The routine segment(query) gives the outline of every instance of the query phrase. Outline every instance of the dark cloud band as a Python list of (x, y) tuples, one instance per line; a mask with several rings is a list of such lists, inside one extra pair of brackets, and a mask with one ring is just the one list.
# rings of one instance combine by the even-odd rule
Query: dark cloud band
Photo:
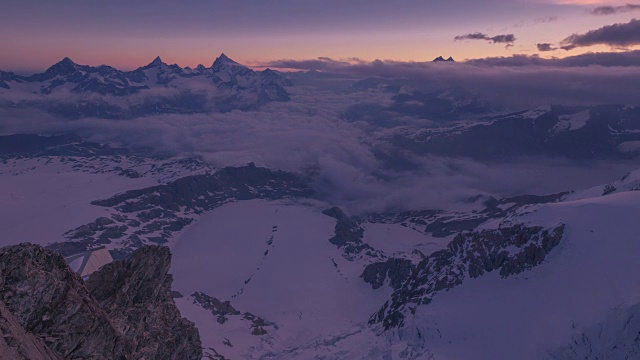
[(457, 36), (453, 39), (456, 41), (469, 40), (483, 40), (488, 41), (495, 44), (506, 44), (507, 47), (513, 46), (513, 45), (516, 40), (515, 34), (503, 34), (494, 36), (490, 36), (483, 33), (477, 32), (475, 33), (471, 33)]
[(557, 48), (552, 45), (554, 44), (546, 43), (538, 43), (537, 46), (538, 51), (543, 52), (545, 52), (557, 50)]
[(628, 4), (620, 6), (602, 6), (594, 8), (590, 13), (593, 15), (603, 16), (606, 15), (612, 15), (620, 13), (625, 13), (640, 10), (640, 4)]
[(621, 23), (610, 25), (594, 30), (589, 31), (583, 34), (574, 34), (564, 39), (561, 43), (562, 49), (569, 50), (580, 47), (586, 47), (596, 45), (607, 45), (612, 47), (627, 48), (627, 47), (640, 44), (640, 20), (634, 19), (627, 23)]

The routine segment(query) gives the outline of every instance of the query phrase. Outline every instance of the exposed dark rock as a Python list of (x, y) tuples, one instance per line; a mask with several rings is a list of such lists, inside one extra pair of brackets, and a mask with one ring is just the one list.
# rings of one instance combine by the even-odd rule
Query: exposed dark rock
[(0, 249), (0, 302), (4, 303), (26, 331), (42, 338), (47, 346), (61, 357), (75, 359), (125, 359), (133, 350), (129, 341), (116, 330), (106, 313), (97, 301), (92, 298), (80, 277), (69, 268), (61, 255), (36, 245), (23, 244)]
[(395, 290), (399, 289), (406, 279), (408, 279), (415, 266), (410, 260), (394, 258), (390, 258), (383, 262), (378, 262), (367, 265), (360, 277), (366, 282), (372, 285), (373, 289), (377, 289), (383, 286), (388, 281), (390, 286)]
[(87, 287), (92, 295), (107, 312), (117, 330), (131, 340), (136, 358), (157, 359), (198, 359), (202, 357), (200, 336), (193, 323), (181, 317), (171, 294), (172, 276), (168, 274), (171, 261), (171, 254), (168, 248), (151, 246), (141, 248), (134, 252), (130, 259), (117, 261), (106, 265), (98, 271), (93, 273), (87, 281)]
[[(222, 301), (216, 298), (201, 292), (197, 292), (190, 295), (194, 298), (194, 303), (211, 312), (215, 316), (217, 317), (217, 322), (223, 325), (233, 316), (241, 316), (241, 320), (249, 321), (252, 335), (262, 336), (268, 333), (265, 328), (272, 327), (277, 330), (279, 328), (275, 323), (269, 322), (260, 317), (248, 312), (242, 313), (233, 307), (229, 301)], [(232, 346), (229, 342), (228, 346)]]
[(610, 184), (608, 184), (604, 187), (603, 192), (603, 194), (601, 195), (605, 196), (610, 194), (616, 191), (617, 189), (614, 185)]
[(171, 295), (171, 277), (167, 273), (170, 261), (169, 249), (147, 248), (138, 250), (129, 261), (117, 261), (92, 274), (90, 282), (85, 284), (79, 276), (71, 270), (60, 254), (36, 245), (23, 244), (0, 248), (0, 329), (3, 335), (0, 339), (0, 359), (201, 359), (202, 351), (198, 333), (193, 324), (181, 318)]
[(220, 324), (224, 324), (228, 320), (227, 315), (240, 315), (241, 313), (232, 306), (229, 301), (221, 301), (214, 297), (209, 296), (206, 294), (201, 292), (197, 292), (192, 294), (194, 298), (194, 303), (198, 304), (205, 309), (210, 311), (214, 316), (217, 316), (217, 320)]
[(0, 338), (0, 359), (23, 360), (31, 360), (35, 359), (44, 360), (57, 360), (61, 358), (46, 346), (42, 340), (34, 335), (26, 331), (11, 312), (7, 308), (1, 301), (0, 303), (0, 334), (3, 334)]
[(362, 253), (370, 257), (381, 257), (381, 254), (363, 241), (364, 230), (360, 225), (357, 220), (349, 217), (340, 209), (335, 207), (323, 211), (323, 214), (334, 218), (338, 220), (334, 229), (335, 235), (331, 238), (329, 240), (332, 244), (343, 250), (343, 257), (351, 262)]
[[(146, 244), (163, 244), (168, 242), (176, 232), (180, 231), (190, 224), (201, 214), (230, 202), (242, 200), (259, 199), (273, 200), (297, 197), (313, 197), (316, 193), (311, 189), (307, 179), (297, 174), (257, 167), (253, 163), (245, 166), (223, 168), (212, 174), (186, 176), (167, 184), (129, 191), (104, 200), (92, 201), (93, 205), (113, 208), (115, 212), (108, 221), (123, 223), (108, 226), (105, 220), (96, 221), (79, 227), (64, 234), (69, 241), (48, 245), (52, 249), (66, 252), (70, 249), (86, 249), (110, 243), (117, 238), (120, 246), (118, 250), (123, 256)], [(68, 245), (71, 241), (78, 245)]]
[[(370, 320), (371, 323), (381, 322), (386, 329), (403, 326), (406, 310), (414, 312), (417, 305), (429, 304), (434, 296), (438, 293), (460, 285), (466, 279), (479, 277), (489, 272), (498, 271), (503, 278), (521, 273), (542, 263), (548, 253), (560, 243), (564, 232), (564, 225), (549, 229), (519, 225), (509, 227), (459, 234), (448, 244), (447, 248), (431, 254), (422, 260), (412, 272), (408, 279), (393, 293), (391, 302), (387, 302)], [(376, 274), (373, 270), (374, 278)]]

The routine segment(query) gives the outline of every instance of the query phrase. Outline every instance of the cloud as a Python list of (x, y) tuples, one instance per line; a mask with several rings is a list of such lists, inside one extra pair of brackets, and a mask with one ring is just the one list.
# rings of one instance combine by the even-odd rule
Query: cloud
[[(217, 166), (239, 165), (254, 162), (259, 165), (314, 175), (315, 187), (327, 202), (345, 207), (354, 213), (398, 209), (441, 208), (482, 193), (498, 196), (522, 193), (549, 193), (608, 182), (630, 169), (613, 164), (577, 164), (560, 160), (538, 159), (515, 159), (508, 163), (482, 163), (466, 159), (416, 155), (402, 150), (390, 140), (396, 132), (429, 126), (428, 121), (387, 111), (384, 115), (388, 125), (378, 127), (364, 122), (346, 122), (342, 115), (352, 106), (374, 104), (386, 108), (396, 93), (416, 89), (465, 88), (497, 103), (513, 107), (529, 108), (543, 104), (590, 104), (613, 103), (640, 104), (640, 94), (636, 91), (640, 78), (640, 52), (591, 54), (561, 59), (520, 56), (477, 60), (465, 63), (400, 62), (376, 60), (368, 63), (357, 59), (338, 60), (325, 57), (307, 60), (281, 60), (267, 65), (272, 67), (319, 70), (344, 74), (348, 77), (310, 77), (300, 86), (288, 87), (292, 102), (267, 104), (258, 110), (190, 115), (159, 115), (119, 121), (91, 118), (72, 120), (51, 116), (33, 109), (0, 109), (0, 133), (28, 132), (51, 133), (75, 132), (91, 140), (125, 146), (148, 147), (160, 153), (199, 157)], [(360, 90), (351, 86), (355, 80), (372, 77), (394, 84), (395, 93), (377, 89)]]
[[(511, 67), (534, 66), (557, 67), (584, 67), (591, 66), (614, 67), (640, 67), (640, 50), (630, 50), (632, 51), (608, 52), (588, 53), (560, 58), (542, 58), (536, 55), (531, 56), (518, 54), (507, 57), (492, 57), (469, 60), (452, 64), (459, 67), (464, 64), (488, 67)], [(324, 60), (278, 60), (263, 64), (260, 66), (285, 69), (310, 70), (368, 76), (376, 73), (376, 68), (381, 70), (393, 64), (399, 67), (410, 68), (418, 68), (439, 67), (438, 63), (430, 64), (426, 62), (404, 62), (375, 60), (369, 63), (361, 61), (357, 63), (353, 63), (345, 61), (339, 61), (328, 58)], [(541, 43), (542, 50), (553, 46), (553, 44)], [(455, 68), (447, 68), (451, 70)]]
[[(417, 88), (427, 91), (432, 91), (458, 87), (476, 93), (489, 100), (512, 109), (525, 108), (552, 103), (570, 105), (617, 104), (640, 104), (640, 95), (637, 91), (637, 85), (640, 81), (640, 51), (625, 53), (611, 53), (591, 54), (563, 59), (545, 59), (535, 56), (516, 55), (511, 57), (482, 59), (452, 64), (446, 64), (426, 62), (404, 62), (376, 60), (368, 63), (348, 64), (337, 64), (328, 61), (323, 64), (325, 71), (357, 77), (376, 77), (386, 79), (403, 79), (395, 87)], [(286, 61), (287, 66), (300, 68), (309, 64), (305, 62)]]
[(335, 67), (349, 65), (353, 63), (341, 60), (337, 60), (326, 57), (319, 57), (315, 59), (295, 60), (282, 60), (275, 62), (270, 63), (270, 67), (273, 67), (283, 69), (313, 69), (317, 71), (323, 71), (330, 70)]
[(0, 125), (0, 133), (30, 132), (35, 133), (56, 133), (75, 132), (88, 139), (127, 147), (147, 147), (163, 154), (195, 156), (217, 166), (241, 165), (252, 161), (262, 166), (297, 172), (314, 174), (314, 186), (325, 201), (332, 205), (338, 205), (355, 214), (396, 209), (455, 208), (471, 197), (481, 194), (504, 196), (525, 193), (545, 194), (600, 184), (621, 176), (630, 169), (628, 165), (609, 163), (576, 164), (565, 160), (533, 159), (517, 159), (510, 162), (492, 164), (473, 161), (468, 159), (417, 155), (395, 151), (396, 160), (411, 162), (411, 168), (399, 170), (385, 164), (378, 154), (395, 152), (393, 145), (381, 139), (380, 134), (341, 120), (337, 117), (344, 106), (362, 100), (359, 95), (339, 94), (312, 91), (301, 93), (294, 103), (278, 104), (263, 111), (242, 112), (238, 111), (222, 114), (176, 115), (164, 115), (121, 121), (89, 118), (72, 121), (53, 117), (31, 110), (0, 110), (3, 121)]
[[(91, 118), (72, 120), (51, 116), (33, 109), (0, 109), (0, 133), (30, 132), (51, 133), (75, 132), (88, 139), (127, 147), (150, 148), (159, 153), (199, 157), (217, 166), (239, 165), (254, 162), (259, 165), (313, 175), (315, 188), (327, 202), (344, 207), (353, 213), (385, 210), (454, 207), (470, 197), (480, 194), (499, 196), (527, 193), (550, 193), (608, 182), (630, 169), (618, 164), (592, 163), (583, 165), (561, 160), (537, 159), (515, 159), (508, 163), (483, 163), (461, 158), (421, 156), (402, 150), (391, 141), (394, 133), (429, 126), (425, 121), (403, 122), (399, 114), (387, 113), (388, 127), (380, 128), (359, 122), (349, 123), (341, 115), (355, 104), (388, 105), (394, 93), (353, 89), (347, 86), (355, 80), (342, 78), (334, 83), (324, 78), (290, 88), (292, 102), (267, 104), (258, 110), (189, 115), (159, 115), (122, 121)], [(291, 68), (314, 67), (344, 73), (356, 78), (375, 77), (398, 83), (401, 89), (444, 87), (463, 87), (510, 106), (535, 106), (546, 103), (611, 102), (640, 103), (636, 89), (640, 79), (639, 67), (609, 67), (597, 66), (569, 67), (545, 65), (503, 66), (488, 64), (449, 64), (382, 61), (364, 62), (320, 58), (309, 61), (282, 60), (280, 64)]]
[(544, 17), (541, 17), (534, 19), (533, 23), (536, 24), (542, 24), (554, 22), (558, 21), (559, 17), (555, 16), (548, 16)]
[(586, 47), (596, 45), (607, 45), (612, 47), (623, 48), (640, 44), (640, 20), (634, 19), (627, 23), (621, 23), (610, 25), (594, 30), (589, 31), (583, 34), (574, 34), (564, 39), (561, 43), (562, 50), (571, 50), (580, 47)]
[(600, 15), (598, 16), (611, 15), (621, 13), (625, 13), (640, 10), (640, 4), (628, 4), (620, 6), (602, 6), (594, 8), (590, 13), (593, 15)]
[(558, 49), (554, 47), (553, 44), (547, 43), (538, 43), (537, 46), (538, 51), (543, 52), (545, 52), (557, 50)]
[[(532, 56), (520, 55), (513, 55), (509, 57), (494, 57), (470, 60), (466, 63), (485, 66), (504, 66), (509, 67), (532, 66), (559, 67), (586, 67), (591, 66), (614, 67), (640, 67), (640, 50), (633, 51), (613, 52), (589, 53), (561, 58), (542, 58), (536, 55)], [(548, 44), (538, 44), (545, 48)]]
[(485, 40), (495, 44), (506, 44), (506, 47), (510, 47), (514, 45), (516, 38), (514, 34), (506, 34), (491, 36), (483, 33), (477, 32), (475, 33), (471, 33), (457, 36), (453, 39), (456, 41), (469, 40)]

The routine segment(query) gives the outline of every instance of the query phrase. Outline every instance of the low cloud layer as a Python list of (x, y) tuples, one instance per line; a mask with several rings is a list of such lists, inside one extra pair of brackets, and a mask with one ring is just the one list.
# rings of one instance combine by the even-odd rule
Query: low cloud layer
[[(543, 159), (513, 159), (508, 163), (482, 163), (467, 159), (415, 155), (393, 145), (388, 139), (405, 127), (428, 127), (424, 120), (388, 113), (385, 119), (390, 125), (383, 128), (357, 121), (348, 123), (342, 115), (354, 105), (389, 106), (394, 95), (414, 89), (463, 88), (511, 108), (529, 108), (551, 103), (569, 105), (611, 103), (640, 104), (640, 94), (636, 91), (640, 78), (640, 53), (627, 53), (628, 66), (605, 66), (622, 62), (617, 54), (594, 54), (589, 57), (548, 60), (532, 57), (495, 58), (463, 63), (450, 63), (343, 60), (324, 58), (298, 61), (284, 60), (267, 64), (271, 67), (324, 71), (325, 75), (297, 73), (293, 78), (295, 85), (287, 89), (291, 94), (291, 102), (269, 103), (257, 110), (191, 115), (161, 115), (122, 120), (87, 118), (72, 120), (54, 117), (32, 109), (0, 109), (0, 133), (54, 133), (75, 132), (90, 140), (129, 147), (148, 147), (160, 153), (199, 157), (217, 166), (240, 165), (253, 162), (259, 165), (314, 175), (316, 187), (326, 200), (356, 213), (394, 209), (440, 208), (458, 205), (478, 194), (501, 196), (528, 193), (540, 194), (574, 189), (613, 181), (637, 165), (601, 163), (576, 164), (568, 161)], [(380, 88), (354, 88), (354, 81), (369, 78), (382, 79)]]
[(616, 48), (627, 48), (636, 45), (640, 45), (640, 20), (634, 19), (627, 23), (621, 23), (605, 26), (596, 30), (592, 30), (582, 34), (574, 34), (564, 39), (560, 44), (563, 50), (570, 50), (581, 47), (587, 47), (595, 45), (607, 45)]
[(482, 163), (462, 158), (448, 158), (431, 156), (397, 155), (412, 163), (411, 169), (400, 170), (389, 167), (376, 156), (377, 152), (388, 150), (375, 134), (353, 124), (346, 123), (337, 117), (346, 103), (330, 94), (325, 94), (317, 108), (305, 100), (303, 94), (301, 100), (294, 104), (278, 104), (262, 111), (201, 115), (165, 115), (122, 121), (89, 118), (73, 121), (51, 117), (32, 110), (0, 110), (0, 115), (5, 120), (0, 125), (0, 133), (52, 133), (75, 132), (88, 139), (123, 146), (148, 147), (158, 152), (172, 155), (197, 156), (217, 166), (240, 165), (255, 161), (258, 165), (315, 175), (315, 187), (329, 203), (341, 206), (352, 213), (360, 213), (396, 209), (457, 208), (470, 198), (480, 194), (503, 196), (527, 193), (544, 194), (597, 185), (620, 177), (634, 166), (627, 164), (600, 163), (578, 164), (564, 160), (534, 159), (517, 159), (508, 163)]
[(600, 6), (593, 9), (590, 13), (593, 15), (603, 16), (608, 15), (612, 15), (620, 13), (626, 13), (634, 11), (640, 10), (640, 4), (625, 4), (627, 5), (615, 6)]
[[(591, 66), (612, 67), (640, 67), (640, 49), (634, 51), (589, 53), (561, 58), (542, 58), (538, 56), (519, 55), (515, 55), (508, 57), (493, 57), (468, 61), (467, 64), (487, 66), (503, 66), (507, 67), (532, 66), (559, 67), (563, 68), (574, 67), (587, 67)], [(544, 49), (552, 49), (554, 45), (545, 43), (546, 44), (537, 44)]]
[(478, 32), (472, 33), (457, 36), (453, 39), (456, 41), (471, 40), (484, 40), (494, 44), (506, 44), (507, 48), (513, 46), (516, 39), (515, 34), (506, 34), (491, 36), (483, 33)]
[(304, 70), (319, 70), (359, 77), (377, 77), (389, 79), (404, 79), (402, 84), (427, 90), (460, 87), (479, 94), (484, 97), (511, 108), (527, 108), (546, 104), (589, 105), (606, 103), (623, 104), (640, 104), (640, 94), (636, 91), (640, 78), (640, 52), (591, 54), (563, 59), (544, 59), (533, 56), (518, 56), (483, 59), (459, 63), (404, 62), (378, 60), (367, 63), (347, 63), (330, 59), (310, 61), (284, 60), (270, 63), (269, 66), (292, 68)]

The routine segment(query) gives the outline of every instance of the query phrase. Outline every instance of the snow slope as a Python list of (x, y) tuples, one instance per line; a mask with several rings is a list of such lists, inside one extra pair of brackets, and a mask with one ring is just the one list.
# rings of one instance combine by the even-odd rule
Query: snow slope
[[(183, 295), (175, 299), (183, 315), (198, 325), (206, 352), (216, 359), (471, 359), (632, 359), (640, 352), (635, 329), (639, 329), (640, 283), (636, 278), (640, 264), (640, 171), (634, 171), (619, 181), (569, 194), (560, 202), (532, 203), (495, 218), (489, 218), (478, 228), (491, 229), (504, 224), (551, 227), (563, 222), (566, 226), (564, 237), (539, 266), (505, 279), (495, 272), (463, 280), (461, 285), (437, 293), (429, 304), (418, 306), (414, 315), (407, 316), (404, 327), (383, 332), (379, 324), (368, 325), (369, 318), (389, 299), (392, 289), (386, 285), (375, 290), (360, 277), (368, 262), (382, 260), (355, 257), (349, 262), (343, 250), (328, 240), (336, 234), (336, 219), (321, 213), (327, 208), (289, 200), (233, 200), (204, 213), (172, 239), (174, 288)], [(61, 234), (115, 211), (110, 207), (90, 205), (91, 200), (104, 199), (128, 190), (146, 188), (191, 173), (209, 173), (212, 169), (180, 161), (119, 159), (120, 170), (115, 170), (116, 163), (100, 156), (64, 162), (60, 157), (8, 159), (0, 165), (0, 246), (26, 241), (44, 244), (65, 240)], [(391, 220), (387, 223), (362, 222), (363, 242), (386, 256), (406, 258), (417, 248), (426, 256), (445, 247), (451, 237), (436, 238)], [(203, 293), (233, 309), (223, 314), (207, 309), (194, 293)], [(140, 177), (127, 177), (121, 170), (135, 170)]]
[[(71, 166), (59, 163), (43, 166), (47, 159), (33, 160), (20, 172), (16, 173), (16, 167), (0, 166), (0, 246), (28, 242), (44, 245), (56, 241), (63, 241), (62, 233), (105, 215), (108, 210), (89, 204), (93, 200), (110, 196), (127, 190), (155, 185), (157, 181), (151, 178), (130, 178), (111, 173), (86, 173), (71, 171)], [(27, 165), (20, 162), (21, 166)]]
[[(262, 339), (245, 331), (238, 331), (237, 324), (218, 325), (213, 316), (196, 309), (190, 299), (179, 299), (178, 304), (183, 314), (196, 323), (200, 330), (205, 348), (213, 348), (222, 355), (234, 359), (243, 357), (254, 358), (263, 353), (283, 351), (292, 346), (307, 342), (319, 336), (328, 336), (364, 323), (391, 292), (386, 289), (374, 290), (360, 279), (362, 266), (344, 259), (340, 250), (327, 241), (333, 234), (335, 219), (322, 214), (319, 209), (288, 203), (254, 200), (224, 205), (208, 213), (179, 237), (173, 248), (173, 263), (171, 271), (175, 277), (174, 288), (185, 295), (200, 291), (223, 300), (230, 300), (233, 306), (243, 311), (248, 311), (278, 325), (276, 330), (266, 330), (270, 333)], [(231, 343), (254, 346), (248, 353), (246, 347), (222, 345), (226, 337)]]
[[(418, 306), (415, 316), (408, 318), (404, 328), (393, 330), (376, 339), (371, 331), (361, 331), (330, 346), (345, 349), (346, 353), (332, 358), (349, 359), (369, 358), (374, 359), (575, 359), (577, 351), (558, 351), (572, 344), (586, 332), (594, 343), (583, 343), (580, 349), (587, 359), (624, 359), (623, 353), (603, 350), (621, 347), (621, 342), (630, 343), (629, 336), (616, 338), (626, 326), (615, 319), (630, 322), (630, 316), (620, 316), (621, 309), (631, 308), (640, 302), (640, 288), (636, 273), (640, 267), (640, 224), (637, 220), (640, 215), (640, 191), (630, 191), (610, 195), (543, 205), (517, 219), (527, 224), (549, 226), (561, 221), (567, 225), (564, 239), (542, 264), (517, 276), (502, 278), (496, 273), (490, 273), (475, 279), (465, 280), (463, 284), (435, 297), (430, 304)], [(313, 358), (319, 353), (317, 347), (308, 347), (302, 356), (281, 358)], [(358, 348), (356, 344), (367, 344), (365, 348)], [(598, 351), (589, 354), (590, 346)]]

